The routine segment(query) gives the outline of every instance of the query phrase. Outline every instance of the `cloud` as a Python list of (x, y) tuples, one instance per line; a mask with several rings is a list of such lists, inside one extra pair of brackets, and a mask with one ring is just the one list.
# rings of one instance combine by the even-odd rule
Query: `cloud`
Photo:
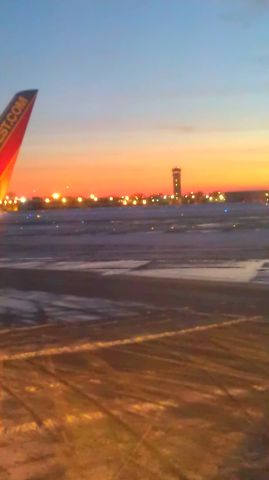
[(171, 134), (189, 134), (189, 135), (214, 133), (218, 134), (235, 133), (254, 132), (267, 131), (269, 127), (263, 126), (264, 125), (257, 126), (245, 125), (247, 126), (242, 125), (226, 126), (228, 125), (213, 126), (207, 125), (203, 126), (201, 125), (197, 125), (183, 124), (175, 122), (175, 123), (169, 122), (171, 123), (164, 123), (158, 124), (152, 127), (153, 130), (158, 130), (165, 131)]
[(269, 14), (269, 0), (233, 0), (230, 4), (233, 8), (221, 15), (222, 20), (230, 23), (234, 23), (243, 27), (248, 27), (252, 25), (255, 20), (260, 19), (261, 15), (265, 14), (267, 11)]
[(248, 3), (252, 3), (255, 7), (261, 8), (264, 8), (269, 7), (269, 0), (247, 0), (250, 2)]
[(196, 126), (192, 125), (176, 123), (163, 123), (155, 126), (153, 129), (167, 131), (173, 133), (187, 134), (191, 134), (195, 133), (200, 130)]

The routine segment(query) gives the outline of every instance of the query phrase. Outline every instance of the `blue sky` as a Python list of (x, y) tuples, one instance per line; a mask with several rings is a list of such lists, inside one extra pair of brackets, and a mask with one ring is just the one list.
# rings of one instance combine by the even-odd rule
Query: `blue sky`
[[(236, 149), (249, 151), (268, 148), (267, 136), (269, 123), (269, 2), (264, 0), (25, 0), (11, 0), (0, 5), (1, 79), (0, 104), (3, 108), (14, 91), (26, 88), (39, 88), (40, 92), (30, 129), (15, 178), (15, 185), (19, 185), (19, 176), (32, 170), (35, 183), (46, 167), (57, 164), (59, 176), (63, 164), (71, 169), (75, 154), (80, 165), (91, 172), (113, 166), (126, 172), (126, 155), (130, 160), (130, 168), (138, 165), (140, 174), (146, 162), (141, 158), (144, 154), (159, 167), (161, 176), (167, 167), (168, 175), (165, 186), (170, 182), (168, 157), (190, 165), (190, 171), (202, 168), (203, 155), (194, 158), (189, 152), (201, 145), (201, 149), (210, 148)], [(253, 168), (260, 159), (256, 155), (247, 159)], [(163, 156), (161, 160), (157, 147)]]

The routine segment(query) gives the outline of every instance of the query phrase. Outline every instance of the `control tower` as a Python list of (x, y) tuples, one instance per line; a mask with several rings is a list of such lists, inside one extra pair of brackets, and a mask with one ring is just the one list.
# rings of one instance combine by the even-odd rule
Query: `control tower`
[(173, 193), (176, 198), (181, 198), (181, 169), (177, 167), (176, 167), (172, 169), (173, 183)]

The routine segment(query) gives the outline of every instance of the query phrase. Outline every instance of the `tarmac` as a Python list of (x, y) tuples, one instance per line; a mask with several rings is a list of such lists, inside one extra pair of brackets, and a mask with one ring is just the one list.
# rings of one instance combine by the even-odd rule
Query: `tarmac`
[[(268, 286), (159, 279), (122, 275), (108, 277), (88, 272), (31, 270), (1, 268), (0, 293), (4, 297), (13, 294), (14, 309), (0, 314), (1, 421), (0, 426), (0, 480), (21, 480), (82, 479), (107, 480), (139, 479), (196, 480), (268, 480), (269, 464), (269, 369), (269, 305)], [(24, 302), (27, 313), (23, 319), (17, 314)], [(61, 315), (55, 316), (55, 304), (61, 311)], [(14, 291), (20, 295), (15, 302)], [(46, 304), (36, 299), (46, 298)]]

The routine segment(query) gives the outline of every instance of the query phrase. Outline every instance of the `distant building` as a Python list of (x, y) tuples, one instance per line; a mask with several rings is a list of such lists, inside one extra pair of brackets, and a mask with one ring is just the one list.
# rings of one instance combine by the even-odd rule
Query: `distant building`
[(225, 197), (227, 202), (236, 203), (240, 202), (243, 203), (257, 203), (255, 202), (267, 203), (269, 200), (269, 189), (268, 191), (264, 190), (261, 190), (257, 191), (237, 191), (227, 192), (225, 193)]
[(173, 183), (173, 193), (176, 198), (180, 198), (181, 196), (181, 169), (177, 167), (176, 167), (172, 169)]

